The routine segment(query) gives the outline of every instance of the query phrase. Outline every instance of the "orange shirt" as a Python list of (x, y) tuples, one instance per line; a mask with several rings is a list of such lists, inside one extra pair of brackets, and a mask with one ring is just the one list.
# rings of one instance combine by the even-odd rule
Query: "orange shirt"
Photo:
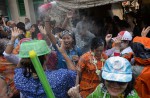
[(0, 73), (7, 84), (10, 88), (11, 92), (15, 95), (16, 94), (18, 94), (18, 92), (16, 88), (15, 87), (14, 80), (13, 82), (14, 74), (14, 70), (16, 66), (9, 62), (2, 56), (0, 56)]
[(150, 66), (148, 65), (149, 66), (145, 66), (141, 73), (136, 79), (135, 84), (135, 88), (137, 92), (140, 97), (141, 98), (150, 98)]
[[(96, 66), (92, 63), (93, 55), (92, 56), (91, 52), (86, 52), (88, 53), (83, 54), (83, 57), (82, 55), (78, 63), (78, 67), (79, 65), (81, 69), (81, 74), (80, 89), (80, 93), (82, 97), (82, 98), (86, 98), (86, 96), (87, 96), (91, 93), (93, 92), (100, 82), (98, 75), (96, 73)], [(102, 68), (102, 64), (101, 60), (97, 60), (97, 68), (100, 70)], [(103, 59), (105, 59), (106, 61), (107, 57), (103, 52), (102, 55)]]

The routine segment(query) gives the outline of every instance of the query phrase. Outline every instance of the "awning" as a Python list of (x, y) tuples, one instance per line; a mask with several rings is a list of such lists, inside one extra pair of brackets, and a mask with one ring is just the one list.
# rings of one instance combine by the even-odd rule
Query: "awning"
[(98, 6), (104, 5), (112, 3), (115, 3), (121, 1), (127, 1), (125, 0), (58, 0), (57, 2), (58, 6), (63, 8), (66, 9), (80, 9), (93, 7)]

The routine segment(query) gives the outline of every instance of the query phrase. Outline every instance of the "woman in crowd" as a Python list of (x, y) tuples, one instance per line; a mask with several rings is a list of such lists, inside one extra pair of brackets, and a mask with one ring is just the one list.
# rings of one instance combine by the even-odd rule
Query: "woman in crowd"
[[(134, 78), (132, 74), (131, 64), (130, 63), (127, 59), (120, 57), (109, 57), (111, 58), (107, 59), (100, 75), (101, 79), (102, 79), (102, 83), (98, 85), (94, 92), (92, 93), (88, 96), (85, 98), (140, 98), (136, 92), (133, 87), (134, 87)], [(72, 98), (83, 98), (82, 95), (79, 94), (78, 87), (80, 86), (78, 86), (71, 88), (68, 92), (68, 93), (71, 97)]]
[[(44, 40), (32, 40), (34, 41), (30, 41), (22, 43), (20, 49), (19, 53), (19, 57), (21, 58), (20, 62), (15, 70), (15, 75), (14, 79), (15, 83), (17, 89), (20, 90), (24, 97), (31, 98), (46, 98), (46, 94), (39, 79), (31, 61), (29, 57), (29, 51), (33, 50), (36, 51), (38, 57), (42, 65), (46, 62), (47, 56), (51, 51)], [(75, 71), (70, 70), (66, 69), (52, 70), (47, 70), (43, 67), (43, 68), (47, 77), (47, 78), (56, 98), (69, 98), (67, 94), (68, 89), (75, 85), (75, 79), (76, 75)], [(67, 62), (69, 61), (69, 65), (73, 67), (72, 68), (74, 67), (72, 63), (69, 58), (64, 60)], [(61, 49), (62, 45), (61, 47), (58, 47), (58, 49)], [(63, 52), (63, 56), (65, 53), (66, 52)], [(66, 56), (63, 58), (67, 58), (67, 55)]]
[[(76, 47), (76, 43), (74, 34), (70, 31), (66, 30), (62, 32), (61, 37), (64, 42), (64, 44), (65, 50), (70, 59), (74, 62), (75, 65), (76, 63), (81, 55), (82, 55), (82, 53), (80, 49), (81, 48)], [(49, 23), (49, 22), (50, 21), (48, 17), (45, 21), (45, 26), (46, 32), (54, 47), (57, 53), (58, 58), (58, 62), (57, 66), (58, 70), (60, 68), (67, 68), (66, 63), (62, 55), (61, 54), (58, 50), (56, 46), (56, 44), (60, 44), (60, 40), (57, 40), (54, 35), (53, 35), (51, 31), (51, 27)]]
[(82, 55), (78, 63), (78, 67), (80, 68), (78, 76), (79, 78), (77, 82), (80, 84), (80, 93), (83, 98), (85, 98), (91, 93), (92, 93), (97, 86), (100, 82), (99, 77), (98, 77), (100, 73), (101, 69), (103, 66), (104, 61), (108, 58), (107, 57), (103, 51), (104, 47), (104, 42), (101, 38), (97, 37), (96, 37), (92, 39), (91, 46), (91, 51), (88, 52)]

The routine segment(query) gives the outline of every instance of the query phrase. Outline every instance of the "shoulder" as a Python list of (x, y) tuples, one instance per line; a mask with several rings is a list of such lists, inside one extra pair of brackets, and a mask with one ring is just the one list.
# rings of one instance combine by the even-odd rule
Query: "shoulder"
[(52, 77), (56, 78), (55, 77), (59, 79), (62, 78), (66, 78), (70, 76), (75, 76), (76, 74), (76, 72), (71, 70), (65, 69), (60, 69), (58, 70), (50, 71), (46, 71), (46, 75), (48, 75), (48, 77), (52, 78)]
[(128, 47), (122, 51), (121, 54), (123, 54), (132, 52), (134, 51), (130, 48), (132, 47)]
[[(103, 97), (104, 93), (102, 89), (103, 88), (103, 84), (99, 84), (94, 91), (95, 92), (93, 92), (86, 98), (99, 98)], [(106, 93), (107, 93), (107, 92), (106, 91)]]
[(136, 90), (132, 90), (131, 93), (128, 94), (127, 98), (140, 98), (137, 93)]
[(83, 54), (81, 48), (80, 48), (77, 46), (75, 46), (75, 50), (77, 51), (78, 56), (81, 56)]
[(88, 60), (89, 60), (89, 57), (91, 57), (91, 52), (88, 52), (84, 53), (81, 57), (81, 59)]

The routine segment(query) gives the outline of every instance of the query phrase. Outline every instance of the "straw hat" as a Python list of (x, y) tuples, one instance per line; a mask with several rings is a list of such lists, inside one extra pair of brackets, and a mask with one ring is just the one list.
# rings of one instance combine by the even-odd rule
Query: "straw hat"
[(50, 50), (48, 46), (44, 40), (33, 40), (31, 41), (25, 42), (21, 44), (19, 52), (19, 57), (24, 58), (29, 58), (29, 51), (34, 50), (37, 54), (37, 56), (40, 56), (45, 55), (49, 53), (50, 53), (51, 50)]

